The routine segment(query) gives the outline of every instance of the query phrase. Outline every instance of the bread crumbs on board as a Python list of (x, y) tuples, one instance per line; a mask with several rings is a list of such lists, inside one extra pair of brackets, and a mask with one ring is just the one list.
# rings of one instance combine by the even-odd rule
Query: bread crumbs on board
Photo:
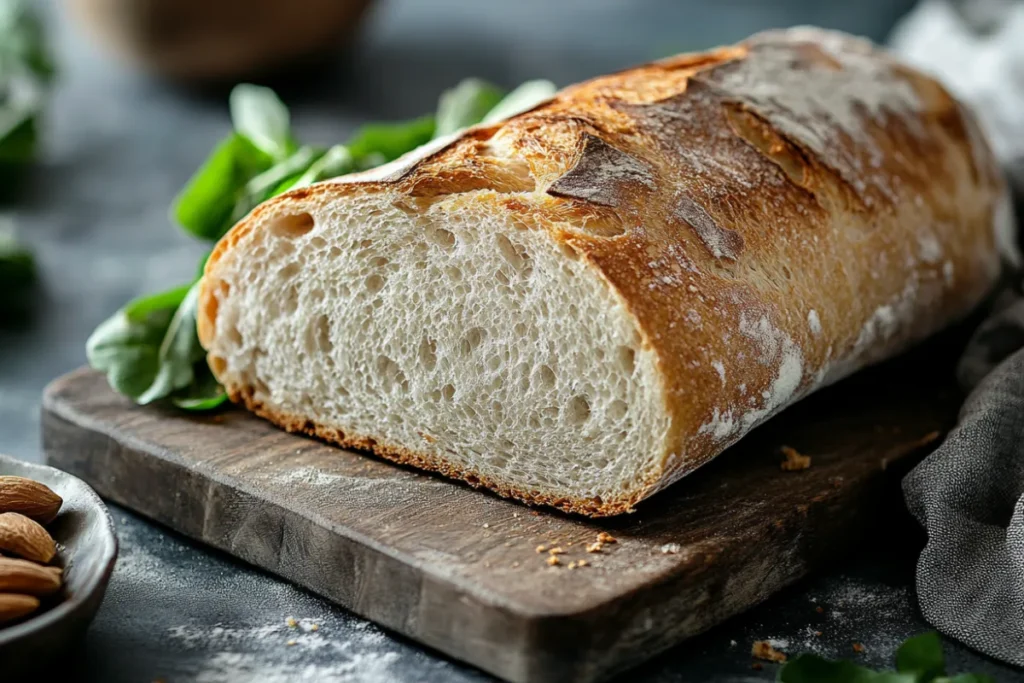
[(549, 555), (546, 562), (549, 566), (556, 566), (560, 564), (560, 561), (557, 555)]
[(785, 459), (780, 466), (783, 471), (797, 471), (807, 469), (811, 466), (811, 457), (802, 454), (792, 447), (783, 445), (779, 448)]
[(785, 662), (787, 658), (786, 654), (774, 648), (768, 640), (760, 640), (753, 643), (751, 650), (751, 654), (753, 657), (767, 661), (779, 663)]

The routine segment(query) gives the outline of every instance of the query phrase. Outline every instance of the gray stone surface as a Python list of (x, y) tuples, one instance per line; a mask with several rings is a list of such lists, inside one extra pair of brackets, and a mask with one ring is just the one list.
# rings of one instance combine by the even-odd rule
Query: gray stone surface
[[(0, 332), (0, 450), (28, 460), (39, 460), (39, 397), (47, 380), (84, 363), (84, 342), (92, 328), (131, 296), (187, 280), (203, 248), (171, 228), (166, 208), (183, 181), (229, 125), (223, 92), (196, 96), (157, 82), (113, 61), (86, 42), (52, 4), (47, 4), (62, 72), (46, 125), (44, 155), (15, 214), (24, 238), (36, 248), (43, 279), (35, 316), (21, 329)], [(438, 91), (467, 75), (485, 76), (505, 85), (541, 76), (565, 83), (654, 57), (738, 39), (759, 28), (813, 22), (879, 37), (908, 3), (883, 0), (854, 3), (750, 0), (712, 3), (645, 0), (525, 0), (512, 3), (395, 0), (380, 5), (349, 58), (283, 90), (301, 137), (320, 144), (339, 141), (363, 120), (412, 116), (432, 107)], [(389, 634), (309, 594), (115, 508), (123, 550), (105, 602), (80, 654), (70, 665), (70, 679), (114, 683), (158, 680), (230, 683), (237, 681), (481, 681), (488, 677)], [(806, 582), (624, 677), (665, 682), (773, 680), (773, 666), (753, 672), (748, 654), (753, 639), (776, 638), (791, 652), (811, 650), (830, 656), (853, 657), (852, 642), (864, 643), (863, 663), (888, 664), (899, 641), (924, 629), (911, 592), (913, 559), (922, 542), (911, 525), (896, 525), (890, 537), (829, 574)], [(947, 647), (955, 667), (988, 672), (999, 681), (1023, 680), (1023, 676), (954, 645)], [(288, 615), (304, 621), (294, 631), (284, 623)]]

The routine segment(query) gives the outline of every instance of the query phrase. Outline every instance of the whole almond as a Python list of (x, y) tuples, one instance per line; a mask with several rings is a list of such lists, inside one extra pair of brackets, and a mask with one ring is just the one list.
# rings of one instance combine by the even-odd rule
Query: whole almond
[(9, 512), (18, 512), (42, 524), (47, 524), (55, 518), (63, 503), (62, 498), (42, 483), (24, 477), (12, 476), (0, 476), (0, 513)]
[(39, 607), (39, 599), (33, 596), (18, 594), (0, 594), (0, 623), (17, 619), (33, 612)]
[(0, 593), (19, 593), (37, 596), (49, 595), (59, 590), (62, 584), (62, 570), (57, 567), (48, 567), (25, 560), (0, 557)]
[(56, 553), (56, 548), (54, 540), (40, 524), (19, 513), (13, 512), (0, 513), (0, 551), (47, 565), (53, 558)]

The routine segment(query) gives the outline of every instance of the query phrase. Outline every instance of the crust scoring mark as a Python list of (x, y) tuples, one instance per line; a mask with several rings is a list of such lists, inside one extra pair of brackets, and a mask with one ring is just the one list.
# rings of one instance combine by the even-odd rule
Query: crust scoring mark
[(653, 190), (655, 186), (652, 169), (648, 164), (590, 134), (584, 134), (583, 150), (574, 166), (548, 187), (547, 194), (581, 200), (608, 207), (619, 207), (627, 203), (640, 187)]
[(744, 248), (744, 241), (742, 235), (731, 229), (720, 227), (712, 218), (705, 209), (686, 195), (680, 195), (675, 198), (673, 209), (674, 216), (691, 226), (700, 238), (704, 245), (715, 258), (725, 258), (735, 261)]

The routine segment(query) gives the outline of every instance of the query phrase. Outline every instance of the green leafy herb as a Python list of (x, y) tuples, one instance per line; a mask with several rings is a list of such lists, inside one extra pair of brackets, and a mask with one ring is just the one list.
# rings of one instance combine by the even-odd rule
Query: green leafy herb
[(549, 99), (555, 95), (557, 88), (552, 82), (545, 80), (534, 80), (525, 82), (509, 93), (483, 117), (482, 122), (487, 123), (492, 123), (506, 119), (529, 110)]
[(845, 661), (831, 661), (814, 654), (803, 654), (796, 657), (783, 666), (779, 671), (777, 679), (781, 683), (994, 683), (988, 676), (973, 674), (963, 674), (950, 678), (946, 674), (944, 657), (940, 638), (936, 633), (930, 632), (908, 639), (899, 649), (896, 655), (897, 671), (876, 671)]
[(19, 244), (11, 226), (0, 228), (0, 323), (23, 316), (28, 312), (29, 294), (36, 277), (35, 261), (30, 251)]
[(196, 172), (176, 199), (173, 206), (173, 216), (185, 231), (201, 239), (216, 241), (230, 228), (235, 209), (244, 196), (246, 186), (251, 180), (271, 167), (273, 160), (241, 134), (234, 133), (220, 143), (202, 166)]
[(110, 386), (143, 405), (168, 397), (179, 407), (194, 410), (206, 410), (217, 406), (225, 400), (223, 389), (216, 383), (205, 361), (205, 352), (199, 343), (196, 328), (198, 284), (192, 284), (134, 300), (98, 327), (88, 340), (86, 350), (90, 366), (106, 373)]
[(273, 159), (281, 160), (289, 156), (297, 146), (291, 134), (289, 111), (275, 93), (268, 88), (245, 84), (233, 88), (230, 97), (230, 110), (235, 131)]
[(435, 118), (431, 114), (407, 122), (370, 124), (360, 127), (347, 145), (357, 167), (361, 169), (368, 169), (391, 161), (433, 139), (435, 128)]
[(34, 158), (36, 143), (36, 125), (46, 87), (53, 75), (53, 68), (46, 51), (41, 23), (27, 2), (20, 0), (1, 0), (0, 5), (0, 165), (9, 166), (25, 164)]
[(444, 92), (440, 99), (436, 115), (436, 124), (435, 137), (442, 137), (478, 123), (501, 101), (504, 93), (498, 87), (479, 79), (470, 78), (462, 81), (455, 87)]
[(115, 314), (99, 325), (87, 341), (86, 351), (89, 364), (94, 368), (106, 373), (109, 384), (118, 392), (136, 400), (145, 394), (153, 384), (160, 370), (160, 352), (163, 341), (180, 305), (185, 299), (192, 287), (186, 286), (133, 300)]

